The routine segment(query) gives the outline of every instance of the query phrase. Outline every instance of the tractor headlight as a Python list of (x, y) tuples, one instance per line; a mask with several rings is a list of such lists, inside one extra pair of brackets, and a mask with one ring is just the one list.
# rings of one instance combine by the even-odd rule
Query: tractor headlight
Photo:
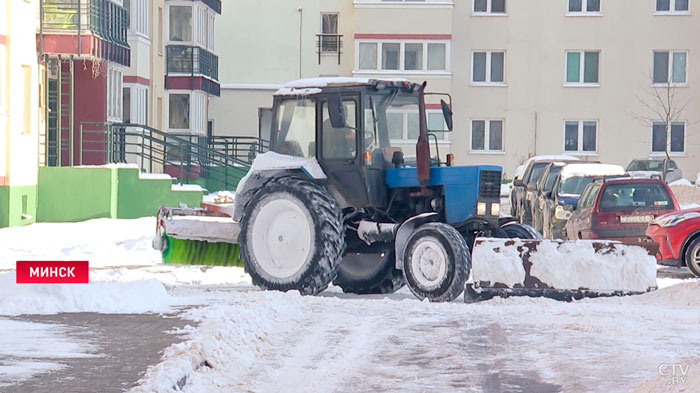
[(494, 203), (492, 204), (491, 205), (491, 215), (494, 216), (499, 217), (500, 215), (500, 203)]
[(478, 202), (477, 205), (477, 213), (476, 211), (477, 216), (485, 216), (486, 214), (486, 208), (487, 206), (485, 202)]
[(555, 218), (559, 220), (567, 220), (571, 217), (572, 213), (571, 211), (567, 210), (564, 206), (558, 205), (555, 210)]

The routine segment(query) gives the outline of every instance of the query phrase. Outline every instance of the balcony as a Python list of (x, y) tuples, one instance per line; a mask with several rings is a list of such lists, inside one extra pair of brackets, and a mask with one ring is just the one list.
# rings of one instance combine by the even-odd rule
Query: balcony
[(343, 35), (337, 34), (317, 34), (316, 46), (318, 55), (318, 63), (321, 64), (322, 54), (328, 54), (337, 55), (338, 65), (342, 64), (341, 63), (341, 56), (343, 45), (342, 39)]
[(84, 55), (93, 56), (127, 66), (130, 64), (130, 50), (127, 40), (127, 28), (129, 20), (129, 15), (126, 9), (108, 0), (41, 0), (40, 16), (41, 22), (39, 37), (39, 50), (42, 54), (69, 55)]
[(167, 46), (167, 73), (197, 75), (201, 75), (218, 82), (218, 56), (204, 49), (195, 46), (173, 45)]

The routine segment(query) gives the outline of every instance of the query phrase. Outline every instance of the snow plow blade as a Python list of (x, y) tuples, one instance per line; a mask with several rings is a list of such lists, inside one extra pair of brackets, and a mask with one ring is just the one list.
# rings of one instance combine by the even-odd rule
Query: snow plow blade
[(465, 292), (465, 302), (487, 300), (497, 296), (502, 297), (519, 296), (544, 297), (566, 301), (590, 297), (635, 295), (645, 293), (656, 289), (656, 263), (654, 246), (641, 243), (629, 244), (611, 241), (572, 241), (501, 239), (482, 238), (476, 240), (472, 256), (473, 265), (470, 279)]
[(177, 264), (211, 266), (243, 266), (243, 262), (239, 257), (240, 246), (236, 244), (240, 228), (237, 222), (233, 220), (229, 211), (218, 206), (203, 204), (201, 208), (180, 208), (162, 207), (158, 210), (156, 236), (153, 242), (153, 247), (161, 252), (163, 263), (168, 264)]

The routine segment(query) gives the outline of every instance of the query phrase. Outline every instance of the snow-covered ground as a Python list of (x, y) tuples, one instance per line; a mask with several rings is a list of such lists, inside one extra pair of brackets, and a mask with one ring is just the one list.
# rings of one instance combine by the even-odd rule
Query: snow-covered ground
[[(242, 268), (163, 265), (150, 244), (155, 228), (154, 217), (135, 220), (96, 220), (73, 224), (42, 224), (0, 230), (0, 244), (7, 248), (0, 257), (0, 358), (16, 353), (17, 361), (0, 365), (0, 381), (32, 377), (59, 368), (62, 364), (29, 355), (57, 343), (51, 359), (91, 356), (91, 351), (70, 341), (61, 341), (61, 325), (19, 325), (1, 315), (71, 311), (128, 312), (158, 312), (188, 305), (185, 317), (200, 321), (198, 328), (186, 328), (189, 339), (168, 349), (159, 364), (153, 366), (135, 392), (171, 392), (175, 383), (184, 383), (184, 392), (297, 391), (301, 392), (400, 391), (628, 391), (659, 376), (659, 364), (669, 363), (696, 364), (700, 356), (700, 281), (690, 277), (686, 269), (659, 269), (658, 292), (635, 297), (600, 299), (563, 303), (540, 298), (497, 299), (477, 304), (465, 304), (460, 300), (447, 304), (419, 303), (405, 288), (391, 296), (358, 296), (344, 294), (335, 286), (316, 297), (254, 290)], [(90, 284), (67, 286), (13, 284), (15, 260), (86, 259), (91, 263)], [(700, 367), (691, 366), (689, 374), (700, 373)], [(20, 340), (10, 339), (21, 330)]]

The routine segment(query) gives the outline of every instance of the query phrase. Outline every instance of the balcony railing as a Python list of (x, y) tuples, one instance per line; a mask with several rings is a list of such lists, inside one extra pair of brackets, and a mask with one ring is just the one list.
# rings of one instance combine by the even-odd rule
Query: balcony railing
[(169, 45), (167, 48), (167, 70), (168, 74), (173, 73), (181, 73), (203, 75), (218, 82), (218, 56), (202, 48), (192, 46), (174, 45)]
[(318, 61), (321, 65), (322, 54), (337, 54), (338, 64), (341, 65), (341, 56), (343, 45), (342, 39), (343, 35), (337, 34), (317, 34), (317, 40), (316, 44), (318, 56)]

